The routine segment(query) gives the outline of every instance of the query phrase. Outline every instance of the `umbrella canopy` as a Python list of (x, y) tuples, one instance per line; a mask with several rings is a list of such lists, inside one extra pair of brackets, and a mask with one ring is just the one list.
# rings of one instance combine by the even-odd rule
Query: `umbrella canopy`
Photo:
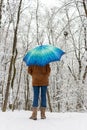
[(23, 60), (26, 64), (27, 66), (34, 65), (44, 66), (49, 63), (51, 62), (58, 61), (60, 60), (62, 55), (66, 53), (62, 50), (58, 48), (51, 45), (40, 45), (36, 47), (27, 52), (28, 53), (24, 56)]

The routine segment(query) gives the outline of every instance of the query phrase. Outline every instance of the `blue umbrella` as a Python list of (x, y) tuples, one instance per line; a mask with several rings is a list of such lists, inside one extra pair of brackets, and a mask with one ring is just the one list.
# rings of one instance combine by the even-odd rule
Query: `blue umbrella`
[(27, 52), (28, 53), (24, 56), (23, 60), (26, 64), (28, 66), (33, 65), (46, 66), (44, 65), (51, 63), (49, 62), (60, 61), (61, 58), (63, 54), (64, 54), (66, 53), (62, 50), (58, 48), (51, 45), (40, 45), (36, 47)]

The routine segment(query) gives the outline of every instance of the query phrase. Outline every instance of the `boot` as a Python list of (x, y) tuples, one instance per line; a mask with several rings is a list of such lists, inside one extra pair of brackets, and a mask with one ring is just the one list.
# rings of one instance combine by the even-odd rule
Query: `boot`
[(46, 108), (45, 107), (41, 107), (40, 111), (41, 109), (41, 119), (46, 119), (45, 112)]
[(31, 116), (30, 119), (37, 120), (37, 108), (34, 108), (33, 106), (33, 111)]

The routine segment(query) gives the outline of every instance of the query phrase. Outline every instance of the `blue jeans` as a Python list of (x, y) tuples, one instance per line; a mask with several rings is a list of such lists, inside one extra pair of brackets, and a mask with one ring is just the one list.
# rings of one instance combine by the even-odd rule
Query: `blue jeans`
[(40, 107), (46, 107), (46, 98), (47, 86), (33, 86), (33, 107), (38, 107), (38, 102), (40, 90), (41, 90), (41, 102)]

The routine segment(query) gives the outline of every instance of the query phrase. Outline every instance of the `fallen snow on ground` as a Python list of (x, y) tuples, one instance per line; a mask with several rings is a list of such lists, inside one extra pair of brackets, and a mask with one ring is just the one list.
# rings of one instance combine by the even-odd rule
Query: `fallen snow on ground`
[(6, 129), (11, 130), (87, 130), (87, 113), (54, 113), (46, 112), (46, 114), (47, 118), (43, 120), (41, 119), (40, 118), (40, 112), (38, 112), (38, 119), (34, 121), (34, 120), (29, 119), (29, 118), (31, 115), (31, 111), (17, 111), (11, 112), (13, 111), (1, 112), (0, 110), (0, 130), (8, 130)]

